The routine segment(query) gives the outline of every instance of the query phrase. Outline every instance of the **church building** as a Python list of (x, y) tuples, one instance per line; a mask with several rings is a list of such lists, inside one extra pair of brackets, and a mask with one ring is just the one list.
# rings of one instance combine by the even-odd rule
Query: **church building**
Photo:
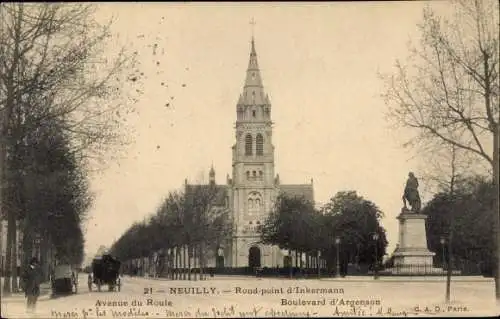
[[(225, 185), (216, 185), (220, 200), (218, 204), (226, 206), (232, 216), (233, 228), (233, 234), (225, 246), (219, 250), (219, 266), (221, 261), (225, 267), (283, 267), (286, 253), (276, 246), (263, 245), (259, 243), (259, 235), (256, 230), (259, 225), (265, 222), (266, 218), (273, 207), (275, 198), (281, 193), (291, 196), (303, 197), (307, 200), (314, 202), (313, 181), (306, 184), (281, 184), (279, 177), (275, 172), (275, 165), (274, 146), (272, 142), (273, 124), (271, 117), (272, 108), (269, 97), (265, 92), (257, 57), (254, 38), (252, 36), (249, 61), (242, 92), (236, 105), (235, 143), (232, 148), (232, 178), (227, 175), (227, 181)], [(215, 184), (215, 171), (212, 166), (209, 175), (209, 183)], [(185, 182), (186, 193), (191, 187), (203, 186), (189, 184)], [(208, 263), (215, 264), (215, 254), (213, 260)]]

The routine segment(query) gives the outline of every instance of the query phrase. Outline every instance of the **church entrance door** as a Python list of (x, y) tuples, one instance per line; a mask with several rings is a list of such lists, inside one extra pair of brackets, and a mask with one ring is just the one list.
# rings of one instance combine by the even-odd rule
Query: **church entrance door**
[(224, 256), (217, 256), (216, 261), (216, 268), (224, 268)]
[(250, 268), (260, 267), (261, 265), (261, 253), (260, 248), (256, 246), (252, 246), (249, 250), (248, 263)]

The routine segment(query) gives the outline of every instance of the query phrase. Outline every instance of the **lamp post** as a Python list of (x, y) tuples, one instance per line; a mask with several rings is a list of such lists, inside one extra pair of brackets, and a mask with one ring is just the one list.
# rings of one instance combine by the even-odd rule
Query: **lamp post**
[(444, 270), (445, 264), (445, 246), (444, 246), (446, 241), (444, 237), (442, 236), (441, 235), (440, 240), (442, 255), (442, 266)]
[(446, 303), (450, 302), (450, 288), (451, 284), (452, 266), (451, 262), (452, 260), (452, 256), (451, 243), (453, 234), (453, 230), (450, 226), (450, 230), (447, 243), (448, 243), (448, 252), (447, 269), (447, 273), (446, 292)]
[(171, 277), (172, 273), (172, 259), (171, 261), (172, 253), (172, 248), (168, 248), (167, 253), (166, 261), (167, 269), (167, 278), (170, 277)]
[(217, 268), (220, 269), (224, 268), (224, 262), (225, 264), (224, 255), (224, 248), (221, 246), (220, 245), (217, 251), (218, 258), (217, 259)]
[(317, 268), (318, 278), (320, 278), (321, 274), (320, 260), (321, 256), (321, 252), (319, 249), (317, 252), (317, 259), (316, 264), (317, 262)]
[(39, 234), (37, 233), (34, 240), (35, 246), (35, 255), (38, 260), (40, 260), (40, 244), (41, 240)]
[(374, 271), (374, 279), (378, 279), (379, 278), (378, 273), (378, 243), (379, 235), (378, 233), (374, 233), (372, 236), (375, 246), (375, 254)]
[(340, 239), (337, 235), (337, 237), (335, 237), (336, 251), (336, 271), (335, 278), (339, 278), (340, 276), (340, 258), (339, 249), (340, 243)]

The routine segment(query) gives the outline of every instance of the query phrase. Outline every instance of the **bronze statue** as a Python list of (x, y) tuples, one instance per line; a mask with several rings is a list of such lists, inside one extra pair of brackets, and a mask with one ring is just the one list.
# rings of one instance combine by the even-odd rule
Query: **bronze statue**
[(407, 201), (411, 207), (411, 211), (415, 213), (419, 213), (421, 208), (421, 202), (419, 194), (418, 189), (419, 184), (417, 179), (412, 172), (410, 172), (407, 180), (403, 196), (404, 209), (407, 209)]

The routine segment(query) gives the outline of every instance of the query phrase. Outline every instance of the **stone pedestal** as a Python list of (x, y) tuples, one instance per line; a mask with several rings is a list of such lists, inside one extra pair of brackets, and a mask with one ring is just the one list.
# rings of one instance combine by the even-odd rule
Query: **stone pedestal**
[(387, 270), (391, 273), (405, 275), (421, 275), (443, 273), (443, 269), (433, 267), (433, 256), (436, 254), (428, 250), (425, 223), (427, 216), (422, 214), (414, 213), (407, 209), (403, 208), (401, 214), (397, 217), (399, 221), (399, 244), (394, 254), (394, 268)]

